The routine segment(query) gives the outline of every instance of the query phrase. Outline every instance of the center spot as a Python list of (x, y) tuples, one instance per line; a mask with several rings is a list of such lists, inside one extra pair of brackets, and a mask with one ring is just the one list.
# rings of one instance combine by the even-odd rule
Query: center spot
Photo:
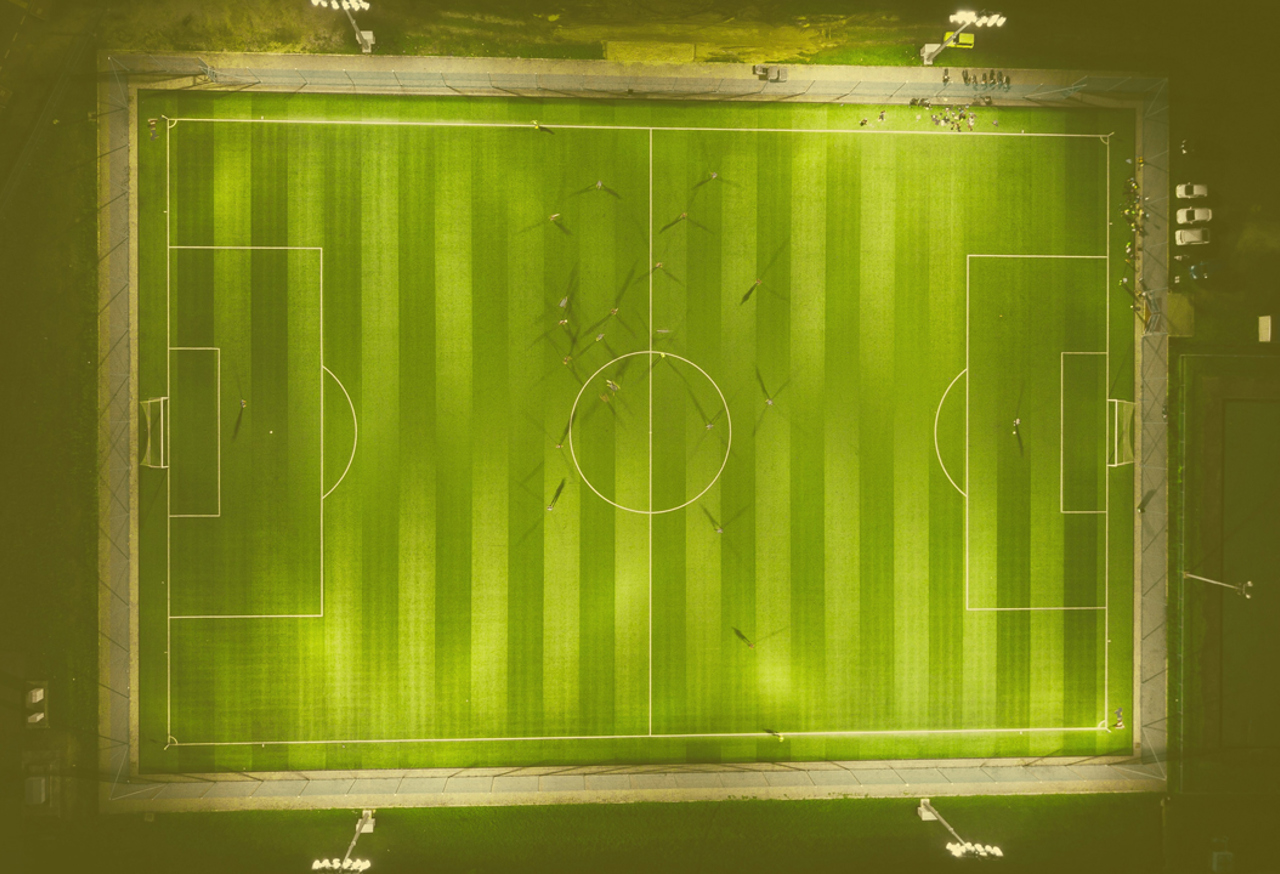
[(603, 365), (585, 381), (574, 402), (568, 446), (574, 465), (589, 488), (604, 501), (628, 512), (653, 515), (679, 510), (698, 500), (712, 487), (724, 469), (732, 443), (732, 426), (726, 400), (716, 382), (696, 363), (672, 353), (644, 350), (623, 355)]

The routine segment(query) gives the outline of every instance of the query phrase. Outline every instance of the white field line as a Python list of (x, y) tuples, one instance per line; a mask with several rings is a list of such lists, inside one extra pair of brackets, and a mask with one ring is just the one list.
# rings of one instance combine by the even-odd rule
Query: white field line
[[(1105, 236), (1104, 287), (1103, 295), (1105, 351), (1104, 396), (1109, 394), (1111, 385), (1110, 372), (1110, 230), (1110, 168), (1111, 144), (1109, 135), (1104, 138), (1105, 152), (1104, 164), (1106, 168), (1103, 199), (1103, 226)], [(1109, 703), (1109, 661), (1110, 639), (1109, 590), (1109, 570), (1111, 556), (1109, 542), (1110, 516), (1109, 511), (1110, 470), (1104, 467), (1104, 657), (1103, 684), (1104, 701), (1103, 712), (1103, 726), (1108, 724), (1110, 714)], [(1131, 710), (1135, 725), (1141, 725), (1137, 718), (1136, 708), (1141, 703), (1139, 699), (1130, 702)], [(1139, 650), (1139, 641), (1134, 640), (1135, 655)]]
[[(954, 132), (933, 130), (895, 130), (852, 128), (838, 128), (830, 129), (761, 127), (744, 128), (689, 126), (555, 124), (545, 124), (547, 129), (582, 130), (621, 130), (644, 131), (819, 134), (871, 135), (950, 136)], [(340, 120), (318, 119), (274, 119), (184, 117), (170, 120), (171, 126), (180, 121), (198, 123), (268, 124), (358, 126), (389, 126), (455, 128), (490, 128), (531, 129), (531, 124), (522, 122), (434, 121), (410, 121), (395, 119), (358, 119)], [(1098, 139), (1106, 143), (1106, 135), (1051, 132), (972, 131), (966, 133), (965, 137), (1005, 137)]]
[[(652, 514), (649, 514), (649, 732), (642, 735), (591, 735), (476, 738), (368, 739), (296, 741), (274, 741), (274, 745), (373, 743), (427, 743), (567, 740), (571, 741), (658, 738), (758, 738), (759, 732), (654, 735), (652, 726)], [(649, 260), (652, 267), (652, 131), (822, 134), (852, 134), (936, 136), (945, 132), (826, 129), (684, 127), (606, 125), (554, 125), (566, 129), (599, 130), (641, 130), (649, 133)], [(170, 130), (180, 121), (207, 123), (264, 123), (285, 124), (505, 128), (524, 128), (525, 124), (489, 122), (408, 122), (400, 120), (241, 119), (181, 118), (167, 120)], [(1083, 727), (845, 731), (823, 732), (784, 732), (791, 736), (816, 737), (839, 737), (1079, 732), (1097, 732), (1106, 730), (1104, 725)], [(323, 343), (323, 251), (321, 247), (175, 246), (171, 245), (171, 196), (169, 140), (166, 136), (166, 240), (168, 249), (304, 249), (320, 251), (320, 329), (322, 393), (324, 368)], [(969, 605), (968, 558), (969, 513), (967, 493), (960, 491), (965, 497), (964, 532), (966, 546), (965, 573), (965, 610), (970, 611), (1029, 610), (1108, 610), (1107, 604), (1102, 607), (1019, 608), (974, 608)], [(1021, 255), (969, 253), (966, 257), (966, 339), (969, 331), (969, 267), (971, 258), (1058, 258), (1109, 259), (1109, 235), (1106, 255)], [(167, 623), (175, 618), (315, 618), (324, 617), (323, 552), (323, 495), (321, 501), (321, 609), (319, 614), (210, 616), (173, 616), (167, 607)], [(168, 724), (171, 746), (234, 746), (263, 745), (261, 741), (203, 742), (176, 742), (171, 735), (171, 672), (168, 668), (169, 647), (167, 642)], [(979, 136), (1074, 138), (1099, 138), (1111, 151), (1107, 135), (1050, 133), (1015, 133), (1007, 132), (971, 132)], [(969, 403), (966, 391), (965, 422), (965, 478), (968, 483), (969, 463)], [(649, 277), (650, 353), (653, 349), (653, 278)], [(321, 488), (323, 492), (323, 402), (321, 406)], [(166, 337), (170, 332), (170, 302), (166, 296)], [(171, 258), (166, 258), (166, 287), (170, 288)], [(1104, 713), (1106, 709), (1106, 651), (1104, 647)], [(652, 384), (650, 380), (650, 431), (652, 427)], [(963, 373), (969, 372), (969, 349), (966, 341), (966, 365)], [(652, 465), (650, 457), (650, 502), (652, 506)], [(166, 366), (166, 395), (169, 391), (169, 374)], [(171, 641), (171, 631), (167, 627), (166, 640)], [(166, 575), (171, 564), (166, 555)], [(169, 594), (166, 580), (166, 600), (168, 606)], [(1110, 167), (1107, 163), (1108, 193)]]
[(652, 486), (653, 466), (653, 394), (654, 370), (652, 366), (653, 336), (653, 283), (654, 269), (653, 246), (653, 132), (652, 128), (648, 132), (648, 238), (649, 298), (648, 303), (649, 365), (650, 369), (648, 383), (648, 511), (647, 530), (648, 598), (648, 734), (653, 734), (653, 549), (653, 490)]
[[(174, 742), (169, 746), (208, 747), (237, 746), (291, 746), (296, 745), (446, 743), (549, 741), (593, 741), (653, 739), (761, 738), (768, 737), (762, 732), (726, 733), (691, 733), (488, 737), (356, 739), (292, 740), (268, 741)], [(813, 731), (779, 732), (786, 737), (884, 737), (930, 735), (993, 735), (1035, 733), (1098, 733), (1106, 730), (1097, 726), (1048, 728), (1040, 727), (1002, 728), (874, 730), (856, 731)]]
[[(1104, 351), (1087, 352), (1083, 351), (1061, 351), (1060, 356), (1060, 467), (1059, 512), (1065, 515), (1076, 515), (1105, 514), (1105, 509), (1081, 510), (1069, 510), (1065, 508), (1065, 356), (1070, 355), (1086, 356), (1091, 355), (1107, 355)], [(1105, 429), (1103, 439), (1105, 454), (1106, 438)]]
[[(1104, 603), (1100, 606), (1077, 607), (1003, 608), (975, 608), (970, 605), (969, 590), (969, 552), (968, 495), (965, 499), (965, 610), (972, 612), (1058, 612), (1088, 610), (1101, 610), (1103, 614), (1104, 665), (1102, 679), (1104, 700), (1102, 720), (1092, 731), (1108, 731), (1109, 715), (1109, 653), (1110, 647), (1109, 576), (1110, 555), (1109, 542), (1109, 469), (1106, 469), (1104, 492), (1105, 496), (1104, 517)], [(1105, 386), (1110, 386), (1109, 260), (1110, 254), (1109, 223), (1107, 217), (1109, 206), (1109, 169), (1110, 141), (1103, 137), (1107, 152), (1107, 186), (1103, 197), (1104, 207), (1103, 225), (1106, 241), (1106, 254), (1091, 256), (1016, 255), (1004, 254), (970, 254), (966, 256), (966, 371), (969, 365), (969, 335), (970, 263), (973, 258), (1069, 258), (1103, 260), (1105, 274), (1103, 299), (1106, 367)], [(966, 392), (966, 485), (968, 481), (968, 396)], [(1062, 372), (1060, 355), (1060, 409), (1063, 405), (1061, 388)], [(1060, 448), (1060, 509), (1062, 476), (1061, 452)], [(1060, 447), (1061, 443), (1061, 416), (1060, 412)], [(1106, 439), (1104, 434), (1104, 453)]]
[[(965, 553), (964, 564), (965, 610), (969, 612), (1041, 612), (1104, 611), (1104, 624), (1109, 623), (1108, 605), (1032, 607), (973, 607), (970, 602), (969, 555), (969, 496), (965, 495), (965, 521), (964, 525)], [(1101, 259), (1107, 256), (1075, 256), (990, 254), (969, 253), (966, 257), (966, 373), (969, 365), (970, 335), (970, 266), (973, 258), (1052, 258)], [(969, 446), (968, 409), (970, 392), (966, 391), (966, 446), (965, 459), (966, 485), (969, 481)], [(1104, 544), (1104, 568), (1109, 562), (1110, 554)], [(1107, 300), (1104, 295), (1104, 308)]]
[[(166, 591), (166, 735), (172, 739), (172, 621), (176, 619), (220, 619), (323, 618), (324, 592), (324, 560), (323, 535), (324, 531), (323, 460), (323, 383), (325, 369), (323, 365), (323, 248), (316, 246), (255, 246), (173, 245), (171, 241), (172, 209), (171, 178), (171, 136), (166, 135), (166, 210), (166, 349), (171, 350), (214, 349), (218, 347), (172, 347), (171, 342), (171, 303), (172, 289), (171, 274), (172, 254), (173, 250), (283, 250), (316, 251), (319, 256), (319, 298), (321, 363), (320, 380), (321, 414), (320, 515), (320, 613), (310, 614), (173, 614), (171, 608), (172, 572), (171, 546), (172, 518), (198, 518), (171, 514), (171, 477), (166, 472), (166, 561), (164, 586)], [(221, 508), (221, 430), (220, 349), (218, 374), (219, 490), (218, 501), (219, 517)], [(171, 370), (166, 353), (166, 397), (171, 397)], [(176, 126), (176, 120), (169, 119), (167, 131)], [(165, 747), (183, 745), (175, 741)]]
[[(172, 677), (170, 657), (171, 647), (171, 611), (170, 606), (171, 576), (171, 477), (167, 470), (165, 474), (166, 506), (166, 557), (165, 578), (162, 582), (166, 590), (166, 734), (171, 736)], [(165, 141), (166, 175), (165, 193), (166, 197), (165, 213), (166, 233), (166, 341), (165, 346), (167, 351), (171, 347), (171, 236), (172, 212), (171, 189), (171, 133), (172, 125), (167, 123)], [(171, 371), (168, 352), (166, 351), (165, 364), (166, 383), (164, 396), (171, 397)]]
[(958, 373), (944, 392), (935, 411), (934, 436), (935, 451), (940, 466), (947, 478), (960, 494), (967, 498), (965, 491), (958, 486), (947, 470), (941, 456), (938, 441), (938, 424), (941, 410), (950, 391), (957, 381), (968, 372), (966, 368)]
[[(332, 493), (345, 478), (354, 460), (358, 443), (358, 418), (351, 398), (343, 383), (322, 362), (321, 367), (323, 372), (328, 374), (337, 384), (345, 396), (351, 411), (353, 422), (353, 443), (350, 456), (342, 474), (330, 489), (322, 494), (322, 502)], [(321, 406), (323, 411), (323, 396)], [(323, 459), (323, 449), (321, 455)]]

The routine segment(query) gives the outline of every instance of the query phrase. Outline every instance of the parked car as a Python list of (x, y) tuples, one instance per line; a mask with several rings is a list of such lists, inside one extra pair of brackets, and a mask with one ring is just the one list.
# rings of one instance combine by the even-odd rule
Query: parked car
[(1196, 228), (1180, 229), (1175, 232), (1175, 240), (1177, 245), (1181, 246), (1207, 244), (1210, 240), (1209, 228), (1197, 227)]
[(1209, 222), (1212, 218), (1212, 210), (1208, 208), (1192, 208), (1188, 207), (1177, 211), (1177, 220), (1179, 224), (1191, 224), (1201, 222)]
[(1206, 185), (1186, 183), (1177, 186), (1176, 191), (1177, 197), (1181, 199), (1192, 199), (1208, 197), (1208, 189)]

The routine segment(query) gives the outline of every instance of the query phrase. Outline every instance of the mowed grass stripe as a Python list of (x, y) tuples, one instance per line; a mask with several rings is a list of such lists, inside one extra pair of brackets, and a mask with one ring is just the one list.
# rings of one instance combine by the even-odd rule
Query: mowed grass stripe
[(533, 736), (541, 732), (543, 708), (542, 677), (544, 524), (548, 521), (545, 488), (549, 480), (568, 476), (571, 470), (566, 451), (553, 448), (569, 415), (567, 407), (556, 412), (546, 396), (545, 369), (550, 366), (555, 352), (541, 335), (556, 324), (544, 285), (543, 238), (537, 225), (542, 206), (539, 188), (532, 183), (540, 161), (531, 150), (512, 144), (505, 171), (521, 183), (510, 185), (507, 194), (507, 273), (520, 283), (520, 292), (508, 295), (510, 346), (507, 359), (510, 370), (511, 402), (519, 414), (512, 419), (509, 453), (508, 520), (509, 555), (507, 583), (507, 710), (505, 723), (514, 735)]
[(786, 728), (814, 729), (831, 725), (826, 696), (826, 596), (824, 522), (826, 484), (824, 426), (827, 413), (825, 364), (826, 304), (829, 282), (827, 271), (827, 220), (835, 205), (828, 203), (828, 149), (831, 137), (797, 136), (790, 152), (790, 176), (793, 181), (791, 223), (793, 236), (790, 256), (789, 299), (790, 304), (789, 371), (791, 383), (779, 402), (788, 406), (791, 427), (790, 492), (790, 631), (795, 712)]
[[(708, 517), (723, 520), (718, 483), (683, 514), (686, 574), (689, 581), (686, 595), (691, 723), (713, 731), (723, 722), (727, 702), (724, 693), (724, 676), (741, 645), (733, 635), (722, 611), (723, 597), (722, 539)], [(725, 139), (700, 134), (684, 138), (689, 145), (684, 164), (670, 180), (672, 188), (688, 197), (689, 218), (698, 223), (684, 228), (689, 254), (687, 261), (688, 291), (681, 316), (686, 327), (683, 351), (718, 383), (725, 377), (721, 353), (722, 299), (730, 296), (723, 286), (724, 185), (697, 185), (709, 176), (711, 164), (718, 166)], [(684, 424), (679, 442), (688, 460), (687, 500), (714, 480), (723, 460), (728, 430), (720, 398), (702, 375), (684, 365), (672, 365), (688, 382)]]
[[(324, 206), (325, 192), (324, 135), (313, 127), (285, 126), (287, 156), (287, 210), (290, 218), (283, 244), (291, 246), (318, 246), (323, 242), (325, 230)], [(325, 689), (325, 620), (300, 620), (296, 623), (297, 645), (292, 657), (297, 663), (297, 693), (302, 703), (291, 715), (290, 737), (309, 739), (323, 738), (328, 728), (327, 721), (316, 716), (315, 702), (322, 700)], [(309, 331), (311, 378), (325, 388), (319, 393), (322, 404), (335, 388), (326, 384), (321, 372), (323, 339), (319, 318), (324, 305), (322, 269), (325, 263), (320, 252), (306, 251), (289, 254), (289, 298), (291, 307), (313, 312), (314, 325)], [(320, 612), (324, 606), (323, 586), (325, 570), (321, 540), (325, 533), (320, 530), (313, 547), (316, 572), (312, 588), (299, 603), (307, 608), (301, 612)], [(313, 751), (309, 760), (300, 750), (290, 750), (290, 767), (314, 765), (316, 758), (322, 760), (322, 751)], [(308, 379), (305, 369), (299, 368), (299, 379)], [(246, 427), (262, 428), (255, 422), (246, 422)], [(328, 488), (321, 482), (315, 482), (314, 489)], [(325, 469), (330, 468), (329, 459), (325, 458)]]
[(928, 474), (935, 463), (931, 437), (935, 403), (931, 402), (934, 383), (929, 368), (930, 320), (935, 304), (930, 283), (930, 234), (944, 219), (932, 209), (933, 186), (929, 184), (921, 147), (928, 148), (929, 143), (903, 144), (897, 149), (893, 257), (893, 387), (896, 395), (893, 413), (893, 615), (893, 725), (916, 728), (927, 723), (930, 687), (928, 666), (930, 605), (928, 578), (931, 545), (928, 524), (931, 514)]
[(400, 538), (396, 572), (398, 594), (397, 659), (399, 666), (399, 728), (407, 737), (437, 737), (436, 683), (436, 580), (438, 459), (436, 449), (437, 420), (435, 250), (430, 242), (436, 238), (435, 198), (422, 195), (433, 188), (437, 139), (434, 132), (402, 127), (399, 131), (398, 237), (403, 251), (398, 259), (399, 323), (399, 406), (400, 410), (398, 511)]
[(436, 560), (436, 693), (437, 731), (444, 737), (466, 737), (472, 728), (469, 716), (471, 629), (472, 500), (474, 489), (471, 454), (474, 390), (472, 283), (470, 252), (473, 226), (470, 133), (464, 130), (437, 130), (436, 170), (432, 194), (438, 211), (449, 218), (436, 224), (434, 271), (436, 293), (435, 346), (436, 360), (437, 541)]
[[(756, 322), (754, 371), (757, 367), (767, 391), (776, 403), (769, 407), (757, 387), (753, 407), (761, 412), (753, 424), (755, 475), (755, 622), (758, 638), (770, 637), (756, 651), (762, 727), (777, 727), (795, 719), (795, 677), (792, 671), (792, 610), (790, 584), (791, 468), (791, 432), (804, 408), (792, 402), (789, 299), (793, 293), (791, 264), (795, 233), (791, 215), (796, 182), (808, 185), (808, 180), (793, 180), (789, 154), (796, 145), (794, 134), (763, 134), (756, 137), (757, 158), (757, 276), (770, 282), (769, 292), (757, 291), (746, 307), (753, 310)], [(772, 265), (761, 261), (762, 252), (779, 252)]]
[[(705, 675), (696, 667), (700, 661), (691, 650), (703, 639), (689, 610), (690, 585), (697, 598), (697, 571), (687, 567), (684, 513), (653, 515), (651, 554), (653, 633), (653, 720), (655, 733), (683, 731), (701, 712), (699, 693)], [(653, 133), (653, 174), (652, 233), (655, 263), (647, 286), (655, 325), (672, 326), (683, 323), (687, 338), (688, 222), (678, 218), (690, 206), (685, 178), (690, 138), (687, 133)], [(643, 419), (645, 429), (653, 433), (643, 450), (649, 458), (644, 508), (658, 511), (683, 502), (686, 491), (684, 398), (674, 368), (679, 364), (643, 361), (644, 368), (652, 371), (644, 386), (650, 397), (643, 398)]]
[[(593, 346), (592, 368), (641, 343), (627, 331), (612, 313), (617, 297), (620, 256), (625, 257), (625, 231), (618, 223), (618, 213), (627, 209), (623, 202), (593, 187), (607, 177), (616, 182), (619, 178), (614, 158), (621, 133), (594, 130), (572, 140), (578, 155), (567, 164), (564, 184), (578, 216), (581, 292), (582, 343)], [(615, 732), (615, 620), (617, 523), (623, 512), (594, 497), (582, 503), (579, 638), (580, 732), (591, 734), (610, 734)], [(605, 375), (624, 387), (616, 394), (596, 383), (600, 391), (587, 400), (599, 402), (598, 393), (611, 394), (612, 415), (596, 415), (593, 424), (602, 428), (599, 445), (606, 494), (616, 494), (625, 443), (641, 423), (637, 374), (643, 373), (647, 362), (628, 358), (625, 369), (619, 365), (609, 369)]]
[[(342, 485), (325, 500), (324, 704), (322, 710), (328, 738), (359, 738), (363, 700), (363, 598), (364, 520), (367, 479), (378, 474), (358, 458)], [(352, 397), (358, 417), (364, 417), (362, 249), (351, 241), (362, 239), (363, 176), (361, 166), (364, 158), (361, 131), (339, 126), (323, 142), (323, 164), (327, 171), (317, 190), (323, 191), (324, 303), (323, 364), (342, 379)], [(330, 410), (326, 410), (326, 428), (330, 425)]]
[[(581, 502), (596, 499), (585, 485), (570, 477), (553, 511), (546, 514), (543, 530), (542, 643), (542, 714), (541, 733), (554, 736), (572, 733), (578, 724), (580, 679), (579, 666), (581, 539)], [(540, 239), (543, 248), (541, 281), (542, 293), (550, 314), (575, 312), (571, 303), (559, 309), (559, 300), (571, 298), (581, 254), (570, 221), (578, 224), (576, 215), (566, 215), (568, 163), (575, 155), (570, 137), (528, 131), (527, 147), (536, 158), (538, 170), (530, 177), (540, 209), (530, 233)], [(574, 373), (585, 379), (589, 361), (597, 361), (566, 345), (545, 344), (546, 397), (559, 410), (546, 425), (547, 431), (557, 429), (558, 420), (566, 417), (579, 385)], [(553, 467), (545, 467), (541, 492), (545, 509), (565, 474), (552, 473)], [(560, 212), (570, 232), (566, 233), (546, 219), (553, 210)], [(562, 354), (570, 354), (569, 366), (562, 363)]]
[(472, 543), (471, 594), (470, 712), (474, 730), (486, 736), (498, 736), (506, 732), (507, 702), (507, 604), (509, 483), (508, 442), (512, 426), (508, 371), (510, 287), (506, 261), (488, 248), (506, 244), (508, 231), (501, 187), (484, 182), (502, 174), (505, 133), (487, 130), (474, 132), (470, 138), (472, 178), (482, 182), (471, 187), (471, 211), (474, 236), (484, 240), (486, 244), (470, 246), (473, 319), (471, 329), (473, 403), (472, 408)]
[[(937, 437), (929, 463), (928, 576), (929, 627), (928, 632), (929, 715), (924, 725), (931, 728), (954, 728), (962, 725), (962, 703), (964, 699), (964, 639), (966, 620), (964, 597), (964, 498), (958, 489), (965, 489), (964, 464), (966, 439), (965, 416), (968, 382), (961, 374), (965, 366), (966, 344), (965, 259), (956, 255), (964, 230), (943, 217), (955, 215), (969, 193), (941, 176), (929, 183), (933, 225), (942, 230), (931, 233), (927, 244), (929, 289), (927, 335), (928, 380), (920, 388), (928, 403), (929, 428), (937, 424)], [(937, 166), (947, 159), (946, 141), (931, 141), (926, 148), (925, 166)], [(952, 389), (940, 411), (948, 386)]]
[[(240, 125), (218, 125), (214, 133), (211, 158), (214, 170), (213, 202), (214, 222), (213, 242), (217, 245), (248, 245), (251, 241), (251, 140), (249, 131)], [(257, 667), (240, 657), (235, 669), (220, 677), (214, 737), (250, 738), (254, 728), (252, 696)], [(214, 291), (214, 346), (220, 342), (217, 330), (227, 324), (218, 317), (219, 298), (252, 300), (252, 265), (247, 253), (216, 253), (213, 261)], [(227, 543), (238, 532), (217, 525), (208, 527), (210, 540), (220, 540), (223, 554), (240, 547), (249, 551), (255, 565), (264, 558), (261, 542)], [(270, 380), (261, 383), (261, 389), (283, 422), (287, 412), (287, 388), (283, 379), (285, 368), (281, 367)], [(212, 635), (225, 641), (243, 642), (254, 633), (246, 627), (223, 626), (209, 629)], [(234, 605), (228, 588), (222, 596), (215, 595), (216, 606), (208, 612), (223, 612)], [(283, 454), (283, 446), (273, 447), (268, 444), (258, 448), (269, 465), (273, 454)], [(279, 305), (262, 301), (258, 306), (275, 314)], [(250, 330), (252, 325), (236, 325), (230, 330)], [(248, 496), (250, 502), (263, 500), (259, 494)], [(235, 112), (234, 108), (219, 108), (218, 112)], [(282, 323), (278, 322), (270, 326), (278, 330)], [(210, 595), (218, 590), (209, 585)], [(272, 354), (263, 350), (264, 359)], [(228, 636), (238, 631), (238, 637)]]
[[(399, 237), (399, 161), (395, 130), (380, 126), (362, 134), (360, 247), (361, 251), (361, 393), (362, 478), (359, 485), (365, 490), (362, 550), (364, 616), (362, 634), (363, 694), (368, 697), (361, 721), (368, 726), (396, 725), (399, 664), (397, 660), (400, 531), (401, 397), (399, 258), (402, 248)], [(336, 393), (328, 393), (338, 404), (326, 410), (326, 422), (337, 424), (348, 416)], [(327, 451), (341, 458), (349, 452), (349, 444), (326, 445)], [(341, 371), (333, 371), (339, 379), (346, 379)]]
[(867, 139), (859, 153), (862, 186), (860, 236), (857, 242), (864, 254), (859, 266), (860, 303), (859, 392), (862, 400), (859, 411), (860, 487), (859, 523), (860, 561), (859, 577), (860, 669), (855, 682), (859, 701), (855, 724), (893, 727), (893, 661), (885, 656), (894, 651), (893, 599), (894, 483), (894, 412), (895, 274), (897, 142), (888, 138)]
[(823, 475), (827, 485), (823, 494), (825, 693), (826, 714), (832, 725), (854, 725), (858, 693), (855, 682), (860, 664), (860, 430), (858, 426), (862, 396), (859, 383), (861, 339), (860, 317), (861, 229), (860, 204), (862, 180), (859, 157), (860, 144), (852, 138), (832, 137), (827, 146), (826, 193), (826, 275), (824, 355)]
[[(756, 322), (753, 303), (740, 303), (741, 296), (758, 277), (762, 248), (756, 225), (750, 221), (722, 223), (721, 264), (722, 285), (721, 304), (722, 389), (728, 398), (734, 431), (733, 447), (719, 482), (720, 520), (725, 530), (721, 538), (721, 611), (726, 627), (723, 631), (729, 652), (722, 685), (727, 707), (720, 725), (758, 727), (759, 661), (754, 653), (732, 636), (736, 626), (753, 640), (766, 632), (756, 613), (755, 445), (752, 430), (762, 401), (754, 379)], [(710, 182), (702, 187), (722, 199), (724, 215), (756, 216), (759, 204), (758, 169), (761, 161), (754, 141), (748, 137), (706, 139), (711, 164), (717, 157), (726, 183)]]

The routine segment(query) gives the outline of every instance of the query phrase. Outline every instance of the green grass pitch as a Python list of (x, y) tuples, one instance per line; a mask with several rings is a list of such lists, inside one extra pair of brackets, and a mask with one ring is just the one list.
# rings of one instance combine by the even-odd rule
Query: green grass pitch
[(373, 768), (508, 764), (1084, 754), (1127, 751), (1132, 729), (1105, 729), (1132, 700), (1132, 467), (1108, 467), (1108, 398), (1132, 399), (1133, 323), (1122, 276), (1124, 227), (1112, 227), (1134, 151), (1129, 111), (980, 109), (974, 131), (946, 131), (915, 108), (838, 106), (143, 93), (139, 116), (139, 401), (164, 397), (167, 468), (139, 469), (139, 632), (142, 765), (148, 770)]

